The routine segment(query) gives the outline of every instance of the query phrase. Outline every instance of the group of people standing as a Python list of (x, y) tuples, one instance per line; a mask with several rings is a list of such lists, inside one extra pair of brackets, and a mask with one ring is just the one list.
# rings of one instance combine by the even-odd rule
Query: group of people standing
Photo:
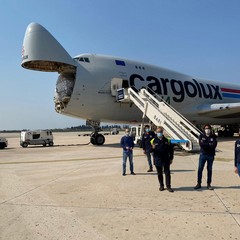
[[(174, 192), (171, 186), (171, 182), (170, 165), (173, 159), (173, 147), (169, 139), (166, 138), (163, 134), (163, 127), (157, 127), (156, 132), (151, 131), (149, 125), (146, 125), (144, 131), (142, 138), (142, 145), (144, 153), (147, 157), (149, 168), (147, 172), (153, 172), (153, 164), (154, 163), (158, 174), (158, 178), (160, 186), (160, 191), (164, 190), (163, 172), (164, 170), (166, 181), (166, 187), (169, 192)], [(125, 136), (122, 136), (120, 144), (123, 149), (123, 171), (122, 175), (126, 177), (126, 164), (127, 158), (129, 158), (130, 168), (130, 174), (135, 175), (133, 168), (133, 150), (134, 146), (133, 137), (130, 136), (129, 129), (125, 129)], [(152, 153), (153, 155), (153, 163), (152, 162)]]
[[(153, 164), (154, 164), (157, 170), (158, 180), (160, 185), (159, 190), (161, 191), (165, 190), (164, 186), (163, 173), (164, 171), (165, 177), (166, 187), (169, 192), (175, 192), (171, 187), (171, 181), (170, 166), (172, 163), (174, 156), (173, 146), (170, 140), (163, 135), (163, 127), (159, 126), (155, 132), (150, 129), (149, 125), (145, 125), (144, 132), (142, 136), (142, 145), (143, 151), (147, 158), (149, 168), (146, 172), (153, 172)], [(197, 174), (197, 184), (193, 189), (200, 189), (202, 186), (202, 173), (205, 165), (207, 162), (207, 187), (210, 191), (214, 189), (211, 185), (212, 179), (212, 168), (214, 160), (216, 147), (217, 147), (217, 140), (216, 135), (212, 131), (210, 124), (206, 124), (203, 128), (203, 133), (199, 137), (200, 152), (199, 159), (198, 169)], [(134, 173), (133, 158), (133, 153), (134, 143), (133, 138), (130, 134), (129, 129), (125, 129), (125, 136), (122, 137), (120, 143), (123, 150), (123, 171), (122, 175), (126, 177), (126, 166), (127, 158), (129, 158), (130, 168), (130, 173), (133, 175), (137, 175)], [(240, 175), (240, 140), (237, 140), (235, 144), (235, 172)], [(153, 163), (152, 162), (152, 156), (153, 158)]]

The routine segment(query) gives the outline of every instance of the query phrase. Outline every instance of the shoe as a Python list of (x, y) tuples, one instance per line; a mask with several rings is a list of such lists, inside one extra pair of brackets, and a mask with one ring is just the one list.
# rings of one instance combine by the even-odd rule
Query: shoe
[(153, 172), (153, 169), (150, 169), (146, 172)]
[(131, 172), (131, 175), (137, 175), (133, 172)]
[(170, 192), (174, 192), (174, 190), (170, 187), (169, 187), (166, 189)]
[(201, 184), (198, 183), (194, 188), (195, 189), (200, 189), (201, 188)]
[(209, 184), (208, 183), (207, 188), (210, 190), (214, 190), (212, 186)]
[(126, 176), (125, 172), (124, 174), (123, 172), (122, 176)]
[(159, 191), (164, 191), (164, 186), (160, 186)]

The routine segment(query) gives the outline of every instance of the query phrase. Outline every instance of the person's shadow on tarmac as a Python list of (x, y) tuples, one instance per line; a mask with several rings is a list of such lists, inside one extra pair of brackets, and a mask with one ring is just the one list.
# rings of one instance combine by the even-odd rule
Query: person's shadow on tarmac
[[(194, 189), (194, 185), (192, 186), (182, 187), (178, 188), (174, 188), (174, 190), (179, 191), (205, 191), (205, 190), (209, 191), (206, 186), (202, 186), (202, 188), (196, 190)], [(214, 190), (221, 189), (240, 189), (240, 186), (225, 186), (227, 187), (216, 186), (212, 185), (214, 189)]]

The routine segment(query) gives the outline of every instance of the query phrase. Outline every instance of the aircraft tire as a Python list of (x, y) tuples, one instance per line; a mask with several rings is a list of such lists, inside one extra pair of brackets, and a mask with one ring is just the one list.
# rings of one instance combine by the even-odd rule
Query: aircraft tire
[(101, 134), (97, 134), (97, 136), (95, 138), (95, 144), (98, 145), (103, 145), (105, 142), (105, 137)]
[(94, 136), (91, 136), (90, 138), (90, 142), (94, 145), (96, 145), (96, 141)]

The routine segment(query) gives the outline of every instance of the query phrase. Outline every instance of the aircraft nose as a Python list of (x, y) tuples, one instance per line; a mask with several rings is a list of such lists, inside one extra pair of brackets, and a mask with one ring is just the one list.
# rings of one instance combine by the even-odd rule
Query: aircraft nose
[(21, 62), (22, 67), (33, 70), (52, 72), (61, 72), (66, 70), (70, 70), (75, 71), (75, 63), (71, 57), (67, 52), (55, 38), (41, 25), (37, 23), (30, 23), (27, 28), (25, 34), (23, 43), (22, 54), (22, 64)]
[(45, 31), (46, 29), (41, 25), (37, 23), (33, 22), (29, 24), (26, 30), (26, 33), (24, 34), (28, 34), (34, 31)]

